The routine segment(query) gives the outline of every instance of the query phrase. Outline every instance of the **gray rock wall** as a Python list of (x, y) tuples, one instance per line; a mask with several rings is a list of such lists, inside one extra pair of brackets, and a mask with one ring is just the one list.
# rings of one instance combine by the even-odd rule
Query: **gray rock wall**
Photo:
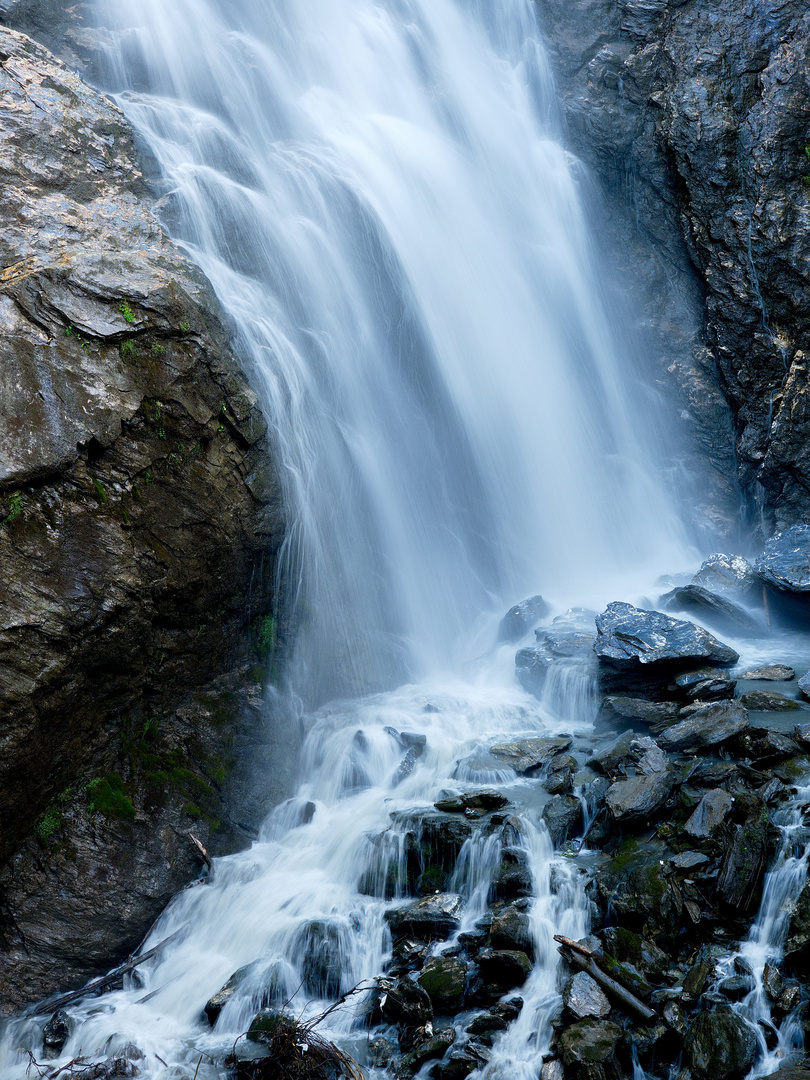
[(663, 366), (680, 389), (685, 429), (713, 467), (716, 524), (732, 529), (737, 484), (751, 522), (767, 532), (807, 517), (810, 510), (810, 467), (807, 451), (806, 358), (810, 193), (810, 14), (799, 0), (558, 0), (536, 0), (546, 26), (572, 144), (601, 180), (607, 207), (605, 226), (628, 288), (641, 298)]

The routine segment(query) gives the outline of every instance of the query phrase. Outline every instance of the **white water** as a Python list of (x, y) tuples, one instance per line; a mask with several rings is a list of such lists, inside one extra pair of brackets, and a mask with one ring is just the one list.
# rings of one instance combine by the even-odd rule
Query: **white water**
[[(173, 230), (209, 277), (238, 330), (241, 351), (273, 426), (292, 521), (283, 566), (300, 629), (288, 671), (293, 691), (310, 704), (353, 693), (356, 701), (322, 710), (311, 721), (296, 801), (276, 811), (252, 850), (217, 862), (213, 881), (178, 895), (146, 945), (183, 928), (182, 938), (139, 970), (137, 984), (71, 1008), (78, 1025), (63, 1054), (104, 1057), (132, 1044), (142, 1050), (145, 1077), (214, 1077), (207, 1055), (223, 1051), (245, 1027), (259, 1000), (247, 991), (228, 1005), (213, 1033), (200, 1018), (201, 1007), (236, 969), (257, 959), (289, 994), (311, 973), (297, 1001), (326, 996), (382, 973), (390, 946), (382, 899), (360, 893), (357, 887), (392, 812), (430, 805), (440, 791), (499, 780), (525, 802), (520, 782), (474, 765), (488, 745), (514, 733), (577, 728), (589, 722), (590, 689), (579, 676), (555, 689), (551, 712), (514, 688), (511, 649), (464, 668), (492, 646), (494, 613), (540, 589), (559, 606), (631, 597), (661, 570), (679, 569), (689, 556), (677, 515), (655, 478), (654, 446), (666, 427), (625, 360), (629, 346), (605, 310), (578, 189), (579, 168), (559, 143), (552, 87), (529, 0), (119, 0), (99, 6), (99, 20), (114, 31), (109, 82), (157, 161)], [(532, 916), (539, 961), (526, 986), (524, 1013), (494, 1049), (490, 1077), (536, 1077), (557, 996), (555, 931), (577, 937), (586, 931), (585, 902), (575, 865), (553, 857), (538, 807), (525, 807), (522, 838), (537, 887)], [(313, 985), (305, 935), (312, 920), (328, 921), (339, 944), (339, 987)], [(469, 853), (454, 884), (466, 899), (465, 926), (484, 908), (493, 861), (490, 849)], [(394, 786), (402, 750), (384, 727), (428, 733), (428, 748), (411, 775)], [(15, 1050), (37, 1038), (34, 1026), (14, 1027), (0, 1049), (2, 1075), (23, 1075), (28, 1061)], [(329, 1032), (362, 1059), (364, 1035), (350, 1010), (331, 1017)], [(295, 813), (309, 799), (318, 807), (312, 822), (298, 825)], [(421, 712), (428, 697), (442, 712)]]

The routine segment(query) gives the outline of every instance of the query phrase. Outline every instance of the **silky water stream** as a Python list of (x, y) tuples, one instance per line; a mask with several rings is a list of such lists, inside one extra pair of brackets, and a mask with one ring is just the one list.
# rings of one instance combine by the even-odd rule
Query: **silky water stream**
[[(107, 50), (107, 83), (150, 152), (164, 215), (176, 239), (207, 274), (235, 330), (237, 345), (270, 421), (291, 521), (281, 569), (297, 634), (286, 665), (285, 688), (306, 730), (297, 795), (272, 813), (252, 849), (216, 861), (210, 880), (178, 894), (143, 947), (177, 936), (117, 990), (70, 1006), (74, 1027), (59, 1060), (133, 1054), (142, 1077), (208, 1080), (260, 1005), (288, 1000), (306, 1017), (319, 1014), (343, 992), (385, 973), (392, 943), (385, 911), (403, 903), (408, 837), (441, 794), (497, 783), (514, 807), (463, 842), (446, 888), (463, 898), (458, 934), (475, 930), (507, 846), (533, 883), (526, 898), (536, 962), (523, 989), (524, 1008), (480, 1067), (491, 1080), (535, 1080), (558, 1004), (556, 932), (577, 938), (588, 932), (587, 906), (578, 859), (554, 854), (535, 785), (488, 755), (490, 745), (522, 736), (588, 732), (593, 718), (590, 679), (575, 663), (559, 670), (541, 703), (516, 688), (512, 647), (493, 648), (498, 616), (512, 603), (541, 589), (556, 609), (635, 596), (654, 576), (691, 558), (680, 518), (662, 481), (655, 448), (668, 440), (666, 416), (633, 369), (633, 342), (608, 304), (581, 201), (582, 171), (560, 142), (553, 87), (530, 0), (97, 0), (96, 14)], [(23, 1077), (41, 1043), (41, 1025), (23, 1019), (10, 1026), (0, 1048), (2, 1076)], [(356, 1001), (329, 1016), (322, 1033), (366, 1063), (366, 1027)], [(201, 1012), (206, 1001), (245, 965), (252, 965), (211, 1029)]]

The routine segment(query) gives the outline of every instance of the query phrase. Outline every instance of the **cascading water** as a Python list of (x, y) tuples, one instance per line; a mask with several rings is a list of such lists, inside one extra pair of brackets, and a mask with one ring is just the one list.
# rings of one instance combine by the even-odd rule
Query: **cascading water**
[[(178, 895), (145, 946), (180, 935), (120, 990), (72, 1007), (75, 1028), (62, 1055), (107, 1056), (137, 1046), (142, 1076), (214, 1078), (214, 1058), (242, 1032), (272, 984), (276, 1002), (299, 992), (312, 1015), (349, 987), (381, 974), (392, 944), (384, 913), (399, 897), (396, 868), (406, 858), (407, 822), (445, 790), (497, 781), (523, 810), (517, 842), (535, 885), (530, 914), (537, 964), (524, 989), (524, 1012), (494, 1048), (486, 1073), (494, 1078), (536, 1077), (557, 999), (555, 932), (577, 937), (586, 932), (586, 906), (577, 867), (553, 855), (549, 836), (525, 783), (487, 758), (487, 747), (508, 735), (581, 729), (590, 722), (590, 686), (575, 664), (542, 705), (514, 687), (510, 649), (468, 666), (463, 684), (451, 672), (491, 648), (494, 612), (539, 588), (556, 603), (601, 602), (683, 558), (684, 540), (677, 516), (657, 484), (650, 446), (663, 427), (634, 382), (604, 308), (577, 185), (577, 166), (557, 140), (553, 94), (530, 0), (228, 0), (128, 0), (99, 7), (99, 21), (110, 28), (109, 83), (155, 159), (173, 232), (210, 278), (229, 317), (273, 427), (292, 520), (283, 571), (299, 630), (287, 673), (293, 691), (312, 707), (338, 695), (381, 693), (327, 707), (310, 717), (298, 796), (273, 814), (252, 850), (216, 862), (213, 881)], [(483, 910), (504, 838), (465, 847), (449, 887), (461, 895), (470, 925)], [(23, 1075), (29, 1060), (16, 1050), (41, 1036), (22, 1021), (1, 1044), (2, 1075)], [(244, 965), (253, 965), (211, 1031), (199, 1015), (205, 1001)], [(330, 1016), (328, 1033), (363, 1059), (363, 1027), (349, 1009)], [(428, 736), (422, 757), (406, 752), (403, 731)]]

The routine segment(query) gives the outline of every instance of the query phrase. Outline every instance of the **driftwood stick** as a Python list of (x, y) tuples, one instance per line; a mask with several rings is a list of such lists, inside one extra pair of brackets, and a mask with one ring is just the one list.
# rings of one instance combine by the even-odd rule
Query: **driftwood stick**
[(562, 935), (555, 935), (553, 940), (573, 951), (587, 957), (593, 957), (593, 951), (580, 943), (572, 939)]
[(189, 841), (192, 845), (207, 867), (209, 871), (212, 869), (212, 861), (206, 849), (199, 839), (190, 832), (187, 835)]
[(602, 988), (607, 994), (611, 996), (626, 1009), (634, 1013), (646, 1021), (654, 1019), (658, 1015), (643, 1002), (615, 980), (603, 972), (597, 965), (593, 958), (584, 956), (578, 952), (564, 946), (559, 950), (567, 962), (590, 975)]
[(53, 1012), (76, 1000), (85, 997), (110, 984), (126, 973), (157, 954), (186, 928), (182, 927), (148, 952), (130, 959), (104, 976), (88, 984), (82, 989), (68, 993), (54, 1000), (41, 1004), (33, 1015), (42, 1015)]

